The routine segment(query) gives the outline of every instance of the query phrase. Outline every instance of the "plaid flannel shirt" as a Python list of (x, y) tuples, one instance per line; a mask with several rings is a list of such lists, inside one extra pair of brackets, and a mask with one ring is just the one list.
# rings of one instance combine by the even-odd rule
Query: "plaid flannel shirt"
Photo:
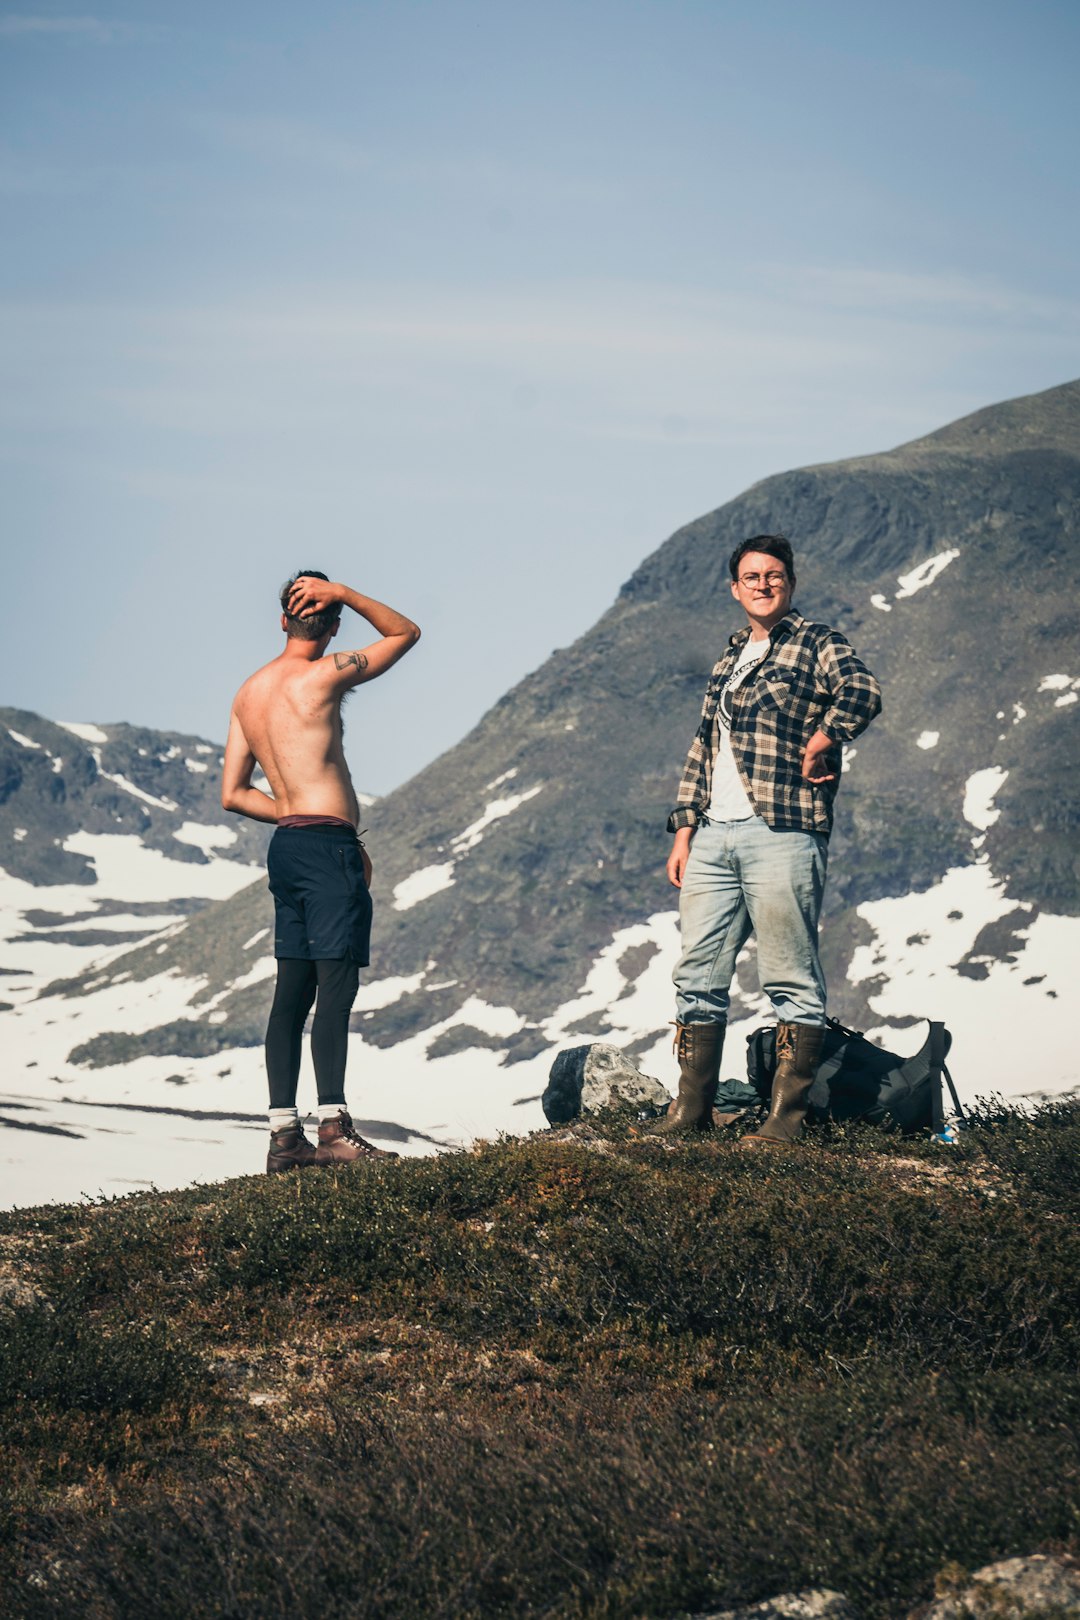
[[(793, 610), (773, 627), (768, 651), (746, 680), (731, 693), (732, 719), (730, 740), (737, 767), (754, 809), (774, 830), (796, 830), (830, 834), (837, 781), (815, 784), (802, 778), (801, 762), (806, 743), (820, 728), (837, 746), (824, 757), (838, 779), (841, 769), (841, 745), (855, 739), (881, 710), (880, 686), (842, 635), (825, 625), (806, 621)], [(689, 751), (667, 830), (697, 826), (710, 799), (712, 766), (717, 744), (718, 698), (750, 635), (749, 626), (731, 637), (728, 649), (712, 671), (704, 699), (701, 721)]]

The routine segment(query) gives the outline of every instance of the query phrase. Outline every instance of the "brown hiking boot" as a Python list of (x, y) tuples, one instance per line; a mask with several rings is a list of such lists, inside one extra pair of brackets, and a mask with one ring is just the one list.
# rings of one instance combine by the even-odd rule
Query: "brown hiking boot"
[(396, 1159), (400, 1155), (376, 1147), (365, 1139), (355, 1130), (350, 1114), (343, 1109), (335, 1117), (321, 1122), (318, 1128), (318, 1146), (315, 1152), (316, 1162), (321, 1165), (352, 1162), (362, 1160)]
[(296, 1124), (271, 1132), (271, 1142), (266, 1164), (267, 1173), (305, 1167), (316, 1162), (316, 1148), (306, 1137), (301, 1125)]
[(716, 1095), (726, 1025), (721, 1022), (677, 1024), (674, 1046), (680, 1069), (679, 1093), (663, 1118), (649, 1127), (646, 1134), (660, 1136), (693, 1131), (707, 1131), (713, 1129), (713, 1103)]
[(800, 1134), (808, 1106), (809, 1094), (819, 1065), (826, 1029), (822, 1026), (780, 1022), (777, 1026), (776, 1039), (777, 1063), (773, 1079), (769, 1114), (757, 1131), (742, 1138), (739, 1145), (750, 1149), (762, 1146), (783, 1147), (792, 1144)]

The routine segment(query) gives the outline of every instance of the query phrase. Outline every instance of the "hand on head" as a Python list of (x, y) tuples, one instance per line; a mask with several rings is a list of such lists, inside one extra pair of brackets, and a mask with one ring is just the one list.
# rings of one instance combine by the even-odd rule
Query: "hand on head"
[(315, 575), (300, 575), (289, 592), (286, 611), (294, 618), (306, 618), (325, 611), (340, 599), (333, 594), (335, 587), (323, 578)]

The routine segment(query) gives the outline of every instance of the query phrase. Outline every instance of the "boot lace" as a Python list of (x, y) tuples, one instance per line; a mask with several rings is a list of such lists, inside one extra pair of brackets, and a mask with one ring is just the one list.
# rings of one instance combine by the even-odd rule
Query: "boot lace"
[(341, 1126), (341, 1135), (343, 1139), (358, 1147), (366, 1156), (382, 1156), (380, 1152), (376, 1147), (361, 1136), (354, 1126), (351, 1116), (342, 1114), (339, 1118)]

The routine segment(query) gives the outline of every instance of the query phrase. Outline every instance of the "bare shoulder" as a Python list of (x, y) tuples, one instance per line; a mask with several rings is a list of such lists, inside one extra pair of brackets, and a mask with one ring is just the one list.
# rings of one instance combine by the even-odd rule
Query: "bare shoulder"
[(367, 654), (362, 651), (339, 651), (332, 654), (330, 658), (323, 661), (327, 664), (332, 664), (334, 671), (340, 673), (361, 674), (369, 668), (369, 660)]
[(232, 705), (234, 714), (241, 714), (250, 704), (254, 696), (264, 683), (265, 666), (247, 677), (236, 692)]

